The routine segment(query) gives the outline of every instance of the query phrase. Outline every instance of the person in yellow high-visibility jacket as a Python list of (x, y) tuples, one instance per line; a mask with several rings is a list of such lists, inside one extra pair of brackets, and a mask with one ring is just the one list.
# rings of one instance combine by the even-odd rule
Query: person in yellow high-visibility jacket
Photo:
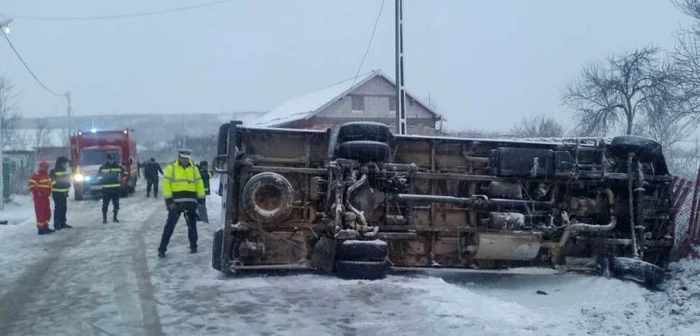
[(162, 192), (168, 212), (167, 220), (162, 235), (161, 241), (158, 250), (158, 256), (164, 259), (166, 250), (175, 227), (180, 217), (181, 213), (184, 213), (188, 229), (188, 237), (190, 245), (190, 253), (196, 253), (198, 236), (196, 227), (197, 221), (197, 212), (198, 204), (204, 204), (205, 194), (205, 188), (199, 170), (191, 161), (191, 151), (186, 149), (182, 149), (178, 151), (178, 159), (174, 162), (168, 165), (164, 171), (162, 185)]

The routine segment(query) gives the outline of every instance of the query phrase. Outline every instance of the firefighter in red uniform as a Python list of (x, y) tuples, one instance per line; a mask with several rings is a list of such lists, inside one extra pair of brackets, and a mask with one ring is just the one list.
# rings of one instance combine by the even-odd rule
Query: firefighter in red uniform
[(28, 186), (33, 196), (38, 234), (40, 235), (53, 233), (54, 231), (49, 228), (49, 222), (51, 219), (50, 197), (52, 192), (52, 182), (48, 173), (49, 165), (46, 161), (41, 161), (39, 165), (39, 170), (32, 175), (28, 183)]

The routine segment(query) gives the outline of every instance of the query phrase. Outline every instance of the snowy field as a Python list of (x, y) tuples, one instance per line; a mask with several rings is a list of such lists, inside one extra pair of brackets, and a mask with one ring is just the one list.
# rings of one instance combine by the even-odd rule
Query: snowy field
[(158, 260), (156, 250), (166, 215), (162, 199), (146, 199), (140, 186), (136, 195), (122, 200), (121, 223), (101, 224), (99, 202), (69, 202), (68, 223), (76, 227), (47, 236), (36, 236), (30, 199), (19, 197), (0, 214), (1, 219), (10, 219), (9, 225), (0, 225), (0, 335), (509, 335), (700, 335), (700, 262), (685, 260), (673, 265), (670, 278), (659, 291), (650, 291), (635, 284), (612, 279), (575, 275), (476, 275), (469, 273), (434, 273), (417, 276), (391, 276), (381, 281), (351, 281), (310, 274), (226, 278), (210, 267), (211, 236), (219, 226), (220, 213), (218, 196), (211, 196), (208, 201), (211, 224), (200, 223), (200, 254), (189, 255), (185, 224), (181, 219), (173, 236), (166, 259)]

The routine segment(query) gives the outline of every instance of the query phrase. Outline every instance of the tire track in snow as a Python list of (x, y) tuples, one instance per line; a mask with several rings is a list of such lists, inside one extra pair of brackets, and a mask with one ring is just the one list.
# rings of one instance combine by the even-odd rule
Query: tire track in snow
[[(140, 223), (154, 211), (155, 207), (143, 203), (141, 199), (128, 198), (123, 200), (122, 223), (101, 224), (101, 212), (99, 202), (83, 202), (70, 204), (68, 219), (75, 229), (37, 238), (26, 233), (15, 238), (23, 239), (16, 245), (25, 248), (34, 249), (35, 261), (21, 267), (22, 273), (10, 285), (6, 295), (0, 297), (0, 335), (16, 334), (20, 335), (31, 334), (73, 335), (138, 334), (150, 335), (159, 333), (157, 314), (142, 312), (141, 290), (144, 274), (133, 261), (140, 255), (144, 258), (145, 248), (136, 244), (145, 223)], [(150, 277), (146, 272), (145, 279), (150, 283)]]
[(41, 259), (33, 264), (26, 267), (26, 271), (21, 274), (15, 282), (10, 285), (6, 295), (0, 299), (0, 335), (10, 335), (16, 322), (20, 319), (24, 312), (26, 303), (33, 301), (35, 297), (39, 294), (38, 289), (43, 288), (47, 280), (46, 275), (61, 258), (64, 251), (67, 247), (72, 246), (81, 241), (89, 231), (77, 229), (77, 232), (59, 241), (55, 242), (59, 249), (48, 255), (48, 257)]
[(157, 211), (151, 210), (152, 214), (142, 223), (140, 231), (134, 235), (132, 241), (136, 242), (136, 247), (133, 251), (132, 257), (134, 270), (137, 276), (140, 302), (144, 325), (145, 330), (147, 335), (163, 335), (162, 327), (160, 321), (157, 305), (154, 294), (154, 288), (151, 279), (146, 256), (147, 250), (144, 234), (148, 231), (149, 225), (163, 216)]

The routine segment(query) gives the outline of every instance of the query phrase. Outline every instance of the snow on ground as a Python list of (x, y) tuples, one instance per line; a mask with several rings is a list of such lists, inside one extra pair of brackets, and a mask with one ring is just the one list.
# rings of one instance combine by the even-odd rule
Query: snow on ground
[(647, 299), (656, 310), (657, 317), (672, 328), (678, 329), (679, 335), (700, 335), (700, 260), (685, 259), (671, 265), (669, 270), (670, 276), (668, 280), (662, 284), (660, 292), (655, 292), (647, 294)]
[[(175, 233), (169, 258), (161, 261), (151, 255), (148, 259), (163, 329), (165, 333), (208, 335), (235, 334), (284, 335), (301, 334), (326, 335), (466, 335), (700, 335), (697, 311), (700, 307), (700, 261), (685, 261), (675, 264), (672, 269), (673, 278), (664, 285), (665, 291), (653, 292), (631, 282), (580, 275), (551, 275), (551, 270), (536, 269), (533, 273), (520, 269), (504, 274), (435, 271), (429, 276), (391, 276), (381, 281), (350, 281), (312, 274), (297, 274), (285, 276), (257, 275), (227, 278), (211, 269), (210, 252), (187, 256), (186, 230), (181, 228)], [(210, 244), (212, 234), (219, 227), (213, 219), (212, 224), (200, 227), (200, 246)], [(216, 201), (210, 197), (208, 201), (211, 219), (220, 212), (211, 210)], [(149, 233), (147, 240), (149, 247), (157, 243), (158, 236)]]
[(49, 238), (48, 241), (56, 241), (50, 237), (39, 237), (36, 233), (35, 219), (33, 207), (33, 202), (29, 195), (13, 195), (12, 200), (6, 204), (4, 210), (0, 211), (0, 220), (8, 220), (8, 225), (0, 225), (0, 242), (5, 248), (0, 251), (0, 297), (1, 299), (9, 287), (3, 285), (10, 283), (26, 270), (26, 265), (36, 262), (48, 256), (48, 251), (42, 244), (48, 240), (43, 238)]
[(379, 281), (352, 281), (311, 274), (270, 275), (260, 274), (227, 278), (211, 268), (212, 233), (220, 227), (220, 198), (215, 195), (208, 197), (210, 224), (199, 223), (199, 254), (189, 254), (186, 227), (182, 218), (176, 228), (165, 259), (158, 259), (156, 252), (165, 219), (165, 209), (162, 199), (146, 199), (140, 186), (137, 194), (123, 201), (122, 223), (101, 225), (98, 201), (69, 202), (69, 223), (77, 228), (45, 236), (36, 235), (30, 204), (18, 199), (2, 215), (17, 214), (15, 224), (0, 226), (0, 335), (243, 335), (619, 335), (700, 335), (700, 261), (683, 260), (672, 265), (669, 280), (657, 291), (651, 291), (630, 282), (580, 275), (552, 275), (542, 269), (529, 275), (518, 269), (506, 274), (437, 271), (424, 275), (402, 276), (394, 275)]
[[(10, 201), (5, 204), (4, 210), (0, 211), (0, 221), (8, 221), (7, 225), (17, 225), (29, 220), (33, 222), (33, 202), (29, 195), (13, 195)], [(4, 232), (0, 231), (0, 235)]]
[[(479, 277), (475, 280), (451, 278), (449, 282), (437, 277), (420, 276), (416, 277), (392, 276), (380, 281), (350, 281), (310, 274), (283, 276), (252, 276), (230, 279), (208, 271), (208, 255), (193, 265), (183, 261), (167, 261), (155, 266), (154, 281), (158, 301), (176, 298), (180, 304), (159, 308), (164, 332), (201, 335), (242, 334), (277, 335), (305, 334), (322, 335), (379, 335), (386, 334), (409, 335), (542, 335), (698, 335), (700, 331), (696, 309), (676, 310), (674, 319), (671, 302), (678, 294), (675, 285), (670, 292), (652, 292), (634, 284), (613, 279), (575, 275), (553, 276), (501, 276), (488, 279)], [(695, 307), (700, 306), (700, 299), (683, 297), (676, 300)]]

